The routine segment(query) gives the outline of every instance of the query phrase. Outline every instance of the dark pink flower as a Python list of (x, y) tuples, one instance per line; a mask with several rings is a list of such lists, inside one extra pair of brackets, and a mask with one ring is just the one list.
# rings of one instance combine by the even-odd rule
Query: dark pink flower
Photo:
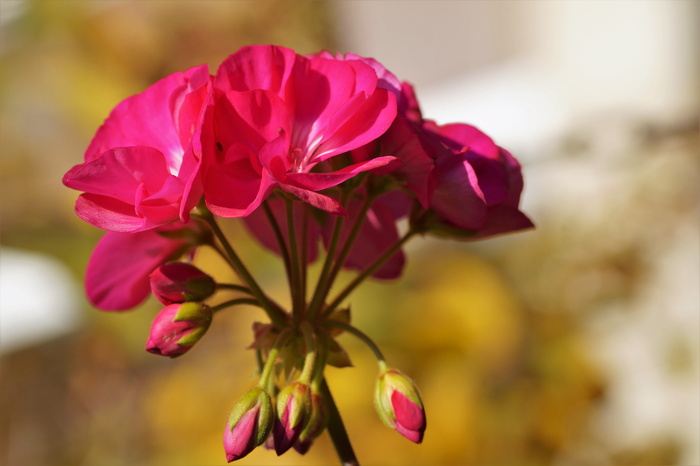
[(254, 387), (236, 402), (231, 412), (225, 428), (223, 440), (227, 461), (231, 462), (240, 459), (247, 455), (256, 447), (264, 443), (270, 433), (274, 420), (274, 411), (270, 397), (265, 391), (258, 387)]
[(215, 80), (217, 95), (213, 117), (214, 125), (213, 139), (206, 141), (204, 148), (208, 160), (205, 170), (205, 198), (210, 210), (219, 216), (232, 217), (246, 216), (253, 212), (276, 186), (314, 206), (332, 213), (341, 214), (345, 211), (337, 201), (319, 192), (337, 185), (359, 173), (390, 163), (393, 157), (380, 157), (354, 164), (335, 163), (334, 157), (368, 143), (383, 134), (396, 116), (396, 99), (393, 93), (378, 86), (379, 79), (374, 69), (361, 61), (299, 56), (289, 49), (271, 46), (244, 47), (226, 60), (218, 70)]
[(189, 212), (201, 198), (202, 190), (198, 172), (201, 161), (201, 134), (205, 109), (211, 98), (211, 80), (206, 64), (183, 72), (175, 73), (159, 81), (141, 93), (125, 100), (117, 106), (97, 132), (85, 154), (85, 162), (72, 168), (63, 176), (65, 186), (85, 192), (80, 195), (76, 204), (76, 213), (84, 220), (102, 229), (120, 232), (140, 232), (176, 221), (188, 222)]
[(189, 301), (203, 301), (214, 293), (216, 286), (214, 279), (191, 264), (182, 262), (171, 262), (163, 265), (157, 268), (150, 276), (150, 283), (151, 289), (155, 297), (162, 303), (167, 305)]
[(375, 393), (375, 406), (380, 417), (388, 426), (393, 428), (403, 436), (415, 443), (421, 443), (426, 426), (425, 412), (416, 386), (409, 378), (399, 371), (394, 369), (388, 369), (381, 373), (377, 382)]
[(178, 303), (169, 305), (162, 309), (153, 322), (151, 328), (149, 337), (146, 346), (146, 350), (151, 353), (165, 356), (176, 357), (181, 355), (190, 350), (195, 343), (200, 340), (209, 327), (212, 319), (212, 311), (208, 306), (197, 302), (188, 302), (186, 303)]

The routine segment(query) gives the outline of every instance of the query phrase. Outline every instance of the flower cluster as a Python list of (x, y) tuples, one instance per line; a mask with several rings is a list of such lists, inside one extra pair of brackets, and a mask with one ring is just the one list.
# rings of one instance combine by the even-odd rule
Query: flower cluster
[[(241, 304), (263, 307), (271, 323), (256, 325), (254, 346), (260, 357), (260, 382), (236, 403), (225, 429), (224, 445), (229, 462), (242, 457), (270, 438), (278, 455), (293, 447), (303, 454), (328, 423), (338, 422), (323, 376), (326, 364), (347, 365), (347, 356), (334, 338), (346, 331), (368, 343), (381, 362), (375, 404), (382, 420), (418, 444), (425, 428), (423, 405), (412, 381), (395, 369), (389, 369), (375, 344), (351, 324), (344, 300), (365, 278), (397, 278), (405, 263), (402, 247), (408, 239), (420, 234), (433, 234), (461, 239), (476, 239), (528, 228), (533, 224), (518, 208), (523, 182), (518, 161), (475, 127), (460, 123), (440, 125), (423, 117), (411, 84), (402, 82), (376, 60), (351, 54), (335, 55), (326, 52), (305, 56), (279, 46), (250, 46), (233, 53), (211, 75), (206, 64), (173, 74), (119, 104), (96, 133), (85, 154), (85, 161), (64, 174), (64, 185), (82, 192), (74, 209), (80, 218), (108, 232), (97, 244), (86, 270), (86, 289), (89, 300), (100, 309), (118, 311), (134, 308), (152, 292), (166, 307), (156, 316), (146, 350), (171, 357), (183, 355), (204, 335), (218, 311)], [(282, 258), (289, 281), (291, 306), (287, 311), (262, 290), (217, 224), (220, 218), (242, 218), (252, 235)], [(198, 247), (210, 246), (222, 255), (241, 279), (239, 284), (220, 284), (189, 263)], [(336, 296), (330, 296), (336, 278), (342, 268), (358, 270), (356, 278)], [(241, 297), (213, 306), (203, 303), (220, 290), (236, 291)], [(322, 267), (314, 290), (309, 289), (307, 266), (322, 257)]]

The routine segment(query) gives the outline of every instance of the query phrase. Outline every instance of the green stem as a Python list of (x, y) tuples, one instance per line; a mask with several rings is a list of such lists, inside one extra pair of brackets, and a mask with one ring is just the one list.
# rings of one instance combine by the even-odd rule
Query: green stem
[(345, 287), (341, 292), (328, 306), (324, 311), (324, 315), (328, 315), (333, 312), (352, 291), (368, 277), (370, 276), (390, 258), (412, 237), (418, 232), (415, 230), (409, 230), (406, 234), (386, 251), (367, 268)]
[(345, 241), (343, 247), (336, 260), (328, 278), (325, 289), (323, 291), (322, 299), (325, 301), (330, 290), (348, 255), (365, 220), (366, 214), (375, 198), (376, 197), (367, 194), (364, 202), (348, 236)]
[(303, 302), (301, 296), (302, 291), (300, 287), (301, 283), (300, 278), (299, 254), (298, 250), (294, 214), (294, 201), (285, 196), (285, 202), (287, 217), (287, 226), (290, 249), (291, 269), (291, 275), (290, 279), (291, 285), (292, 307), (292, 311), (295, 324), (299, 323), (301, 319), (303, 311)]
[[(309, 306), (308, 314), (310, 319), (320, 312), (328, 287), (327, 282), (332, 268), (336, 250), (338, 245), (345, 217), (338, 215), (336, 217), (323, 267), (316, 286), (313, 297)], [(345, 205), (349, 196), (349, 192), (343, 192), (341, 201), (341, 205)]]
[(316, 344), (314, 336), (314, 332), (307, 320), (301, 323), (300, 328), (303, 334), (306, 348), (306, 356), (304, 362), (302, 373), (299, 378), (299, 381), (306, 384), (310, 384), (316, 365), (317, 354), (316, 349)]
[(256, 306), (260, 307), (260, 304), (258, 300), (253, 298), (239, 298), (235, 299), (221, 303), (215, 306), (211, 307), (212, 312), (217, 312), (232, 306), (241, 305), (245, 305), (243, 304), (249, 305)]
[(217, 291), (226, 290), (239, 291), (247, 294), (251, 294), (251, 292), (249, 288), (245, 286), (236, 284), (227, 284), (217, 283), (216, 286)]
[(242, 280), (248, 287), (253, 295), (264, 309), (273, 323), (278, 328), (282, 328), (286, 326), (287, 321), (285, 313), (267, 297), (233, 249), (214, 217), (208, 210), (204, 210), (200, 215), (202, 219), (206, 221), (221, 244), (232, 267)]
[(329, 412), (329, 419), (327, 429), (340, 460), (341, 465), (346, 466), (359, 466), (359, 463), (355, 455), (346, 430), (339, 412), (326, 381), (325, 377), (321, 384), (321, 394), (326, 401)]
[(284, 263), (285, 269), (289, 282), (290, 292), (292, 288), (291, 276), (291, 265), (289, 252), (280, 227), (267, 201), (264, 201), (262, 205), (266, 216), (272, 228), (280, 249), (281, 255)]
[(278, 336), (269, 352), (268, 357), (263, 367), (258, 386), (264, 389), (268, 389), (271, 375), (274, 368), (277, 357), (281, 349), (286, 343), (290, 336), (289, 329), (285, 328)]
[(363, 332), (352, 325), (330, 319), (323, 322), (323, 326), (338, 328), (353, 335), (365, 343), (373, 352), (380, 363), (386, 360), (385, 359), (380, 349), (372, 339)]
[(302, 234), (301, 232), (302, 239), (301, 243), (300, 280), (300, 290), (302, 302), (306, 306), (307, 292), (308, 264), (308, 230), (307, 226), (308, 218), (308, 206), (304, 205), (302, 208), (303, 209), (302, 220)]

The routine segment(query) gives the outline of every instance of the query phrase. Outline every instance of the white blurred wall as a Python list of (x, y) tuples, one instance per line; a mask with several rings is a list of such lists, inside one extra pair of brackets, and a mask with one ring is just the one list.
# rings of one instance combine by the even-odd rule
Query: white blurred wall
[(442, 123), (457, 121), (475, 122), (506, 146), (524, 149), (527, 154), (586, 117), (606, 112), (631, 113), (654, 118), (697, 111), (699, 56), (698, 18), (700, 14), (700, 3), (693, 1), (554, 1), (336, 0), (334, 4), (342, 49), (378, 59), (401, 79), (414, 83), (427, 117)]

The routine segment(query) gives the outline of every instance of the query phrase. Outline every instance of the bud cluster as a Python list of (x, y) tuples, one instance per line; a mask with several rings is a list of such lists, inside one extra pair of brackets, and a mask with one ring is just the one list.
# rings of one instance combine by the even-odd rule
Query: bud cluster
[(172, 357), (180, 356), (190, 350), (203, 336), (211, 324), (213, 313), (211, 308), (202, 302), (213, 294), (216, 289), (216, 284), (212, 278), (191, 264), (177, 262), (162, 265), (153, 272), (150, 277), (151, 288), (154, 295), (160, 302), (166, 305), (155, 318), (152, 325), (146, 347), (147, 351), (155, 354)]

